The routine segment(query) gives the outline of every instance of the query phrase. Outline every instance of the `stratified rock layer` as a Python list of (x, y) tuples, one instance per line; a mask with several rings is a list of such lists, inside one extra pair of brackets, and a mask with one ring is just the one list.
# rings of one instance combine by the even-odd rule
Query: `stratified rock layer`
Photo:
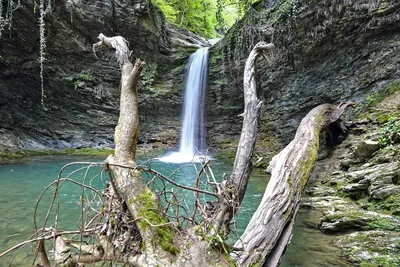
[(259, 156), (272, 156), (262, 149), (275, 150), (281, 148), (291, 140), (300, 121), (309, 110), (321, 103), (337, 103), (341, 101), (352, 100), (358, 103), (368, 95), (384, 88), (387, 84), (400, 79), (400, 3), (395, 0), (380, 1), (368, 0), (279, 0), (275, 1), (262, 1), (254, 6), (238, 24), (233, 27), (222, 41), (210, 50), (210, 82), (208, 98), (208, 130), (211, 144), (227, 148), (229, 139), (233, 147), (241, 126), (241, 117), (236, 117), (243, 112), (242, 87), (242, 77), (244, 61), (252, 46), (260, 40), (274, 43), (276, 48), (271, 55), (271, 64), (261, 58), (257, 67), (257, 78), (259, 94), (264, 103), (262, 112), (260, 129), (261, 133), (258, 140)]
[(4, 29), (0, 45), (0, 150), (112, 146), (114, 129), (118, 119), (120, 71), (112, 51), (98, 53), (98, 59), (94, 56), (91, 45), (97, 41), (97, 36), (101, 32), (108, 36), (121, 35), (128, 40), (134, 57), (139, 57), (147, 62), (141, 78), (140, 93), (140, 106), (142, 126), (141, 144), (150, 143), (156, 146), (162, 143), (175, 143), (179, 135), (180, 105), (182, 96), (184, 73), (187, 57), (200, 46), (208, 45), (205, 40), (186, 31), (166, 24), (161, 12), (145, 1), (135, 0), (131, 1), (125, 0), (116, 1), (108, 0), (52, 1), (52, 12), (46, 15), (46, 59), (43, 72), (45, 94), (44, 109), (41, 105), (41, 94), (39, 62), (39, 44), (38, 9), (33, 0), (21, 1), (20, 7), (13, 12), (12, 30)]

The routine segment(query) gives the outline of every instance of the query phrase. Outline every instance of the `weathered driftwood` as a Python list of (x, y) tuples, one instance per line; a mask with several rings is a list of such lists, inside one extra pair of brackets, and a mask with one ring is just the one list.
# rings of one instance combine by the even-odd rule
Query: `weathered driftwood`
[[(121, 82), (120, 111), (119, 120), (114, 134), (115, 150), (114, 155), (107, 158), (109, 165), (113, 171), (118, 188), (123, 195), (128, 209), (134, 218), (138, 220), (146, 220), (145, 212), (149, 209), (160, 210), (159, 203), (157, 198), (152, 191), (148, 189), (141, 176), (140, 171), (135, 169), (136, 163), (135, 153), (139, 134), (139, 127), (138, 104), (137, 89), (139, 77), (144, 64), (139, 58), (134, 66), (129, 59), (130, 52), (129, 51), (127, 42), (122, 36), (112, 37), (105, 37), (102, 33), (99, 36), (100, 41), (95, 46), (101, 47), (103, 46), (115, 49), (117, 60), (121, 67)], [(129, 259), (132, 264), (152, 266), (158, 264), (155, 255), (162, 255), (166, 253), (153, 241), (156, 234), (151, 222), (147, 221), (146, 223), (137, 223), (142, 244), (146, 249), (145, 253), (139, 254)], [(162, 213), (156, 215), (162, 217)], [(173, 231), (171, 228), (167, 230)]]
[(51, 265), (49, 260), (48, 259), (45, 248), (44, 240), (42, 238), (39, 242), (38, 249), (38, 255), (40, 259), (41, 263), (43, 267), (50, 267)]
[(279, 265), (284, 252), (291, 239), (294, 220), (299, 206), (301, 195), (304, 190), (317, 157), (319, 145), (319, 135), (322, 130), (332, 123), (339, 122), (345, 107), (354, 103), (347, 103), (349, 104), (337, 106), (329, 104), (325, 104), (318, 106), (310, 111), (302, 120), (294, 138), (280, 153), (273, 157), (267, 170), (271, 173), (271, 178), (268, 184), (262, 200), (257, 210), (251, 219), (244, 233), (234, 246), (241, 250), (236, 253), (232, 254), (233, 258), (239, 262), (241, 266), (248, 266), (256, 262), (271, 267)]
[(141, 71), (145, 63), (139, 59), (136, 62), (134, 66), (129, 59), (131, 53), (130, 53), (127, 42), (122, 36), (108, 37), (101, 34), (97, 37), (101, 40), (93, 46), (94, 48), (98, 47), (113, 48), (116, 52), (116, 57), (121, 69), (121, 77), (120, 86), (121, 90), (120, 101), (120, 111), (118, 124), (115, 133), (115, 156), (119, 164), (135, 164), (136, 145), (138, 140), (139, 132), (139, 120), (137, 100), (137, 86)]
[[(134, 170), (136, 164), (135, 159), (136, 146), (139, 133), (139, 122), (137, 102), (137, 88), (139, 77), (145, 62), (138, 59), (134, 66), (130, 60), (130, 53), (127, 42), (122, 36), (108, 37), (101, 34), (98, 37), (100, 41), (93, 46), (94, 51), (98, 48), (110, 48), (115, 49), (117, 60), (121, 68), (121, 79), (120, 114), (118, 123), (115, 132), (115, 154), (106, 160), (114, 172), (115, 179), (119, 188), (123, 194), (128, 209), (134, 218), (138, 218), (140, 213), (141, 208), (137, 200), (142, 193), (149, 194), (149, 197), (153, 199), (154, 208), (158, 208), (156, 198), (147, 188), (142, 179), (139, 172)], [(67, 244), (62, 237), (58, 237), (55, 242), (56, 246), (55, 250), (56, 262), (58, 257), (64, 265), (80, 262), (85, 263), (86, 259), (85, 255), (75, 254), (69, 253)], [(103, 254), (93, 249), (89, 256), (91, 261), (94, 262), (105, 260), (112, 260), (116, 261), (120, 260), (117, 255), (113, 254), (109, 257), (109, 248), (102, 246), (106, 243), (103, 239), (95, 246), (102, 247)], [(150, 245), (152, 233), (149, 227), (139, 226), (143, 231), (141, 237), (141, 241), (148, 245), (148, 250), (153, 251)], [(136, 263), (141, 260), (137, 254), (127, 260)]]
[(255, 146), (257, 135), (259, 116), (262, 103), (257, 97), (256, 89), (255, 70), (255, 63), (257, 58), (262, 54), (265, 58), (265, 53), (275, 47), (274, 45), (266, 42), (258, 42), (250, 53), (246, 61), (244, 72), (244, 79), (243, 83), (244, 95), (244, 108), (242, 129), (231, 176), (226, 188), (225, 191), (230, 191), (230, 194), (224, 191), (224, 202), (220, 204), (220, 210), (216, 218), (216, 222), (214, 225), (214, 230), (218, 231), (220, 227), (227, 226), (238, 209), (244, 197), (248, 182), (252, 169), (252, 158)]
[(257, 98), (255, 74), (255, 62), (258, 57), (274, 47), (273, 44), (263, 42), (259, 42), (254, 47), (248, 57), (245, 65), (243, 81), (244, 91), (244, 108), (242, 129), (230, 181), (234, 185), (237, 190), (238, 204), (243, 200), (252, 168), (252, 158), (257, 137), (258, 123), (262, 102)]

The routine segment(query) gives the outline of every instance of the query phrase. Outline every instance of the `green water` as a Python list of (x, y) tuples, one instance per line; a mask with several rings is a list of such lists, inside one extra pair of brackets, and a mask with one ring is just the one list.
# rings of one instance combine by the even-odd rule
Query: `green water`
[[(94, 159), (54, 156), (56, 157), (37, 157), (11, 164), (0, 165), (0, 253), (26, 239), (34, 232), (33, 221), (33, 212), (37, 199), (44, 188), (56, 179), (60, 168), (66, 164), (75, 161), (91, 161), (100, 163), (103, 159)], [(322, 235), (318, 230), (308, 228), (305, 222), (313, 216), (307, 211), (301, 210), (297, 219), (292, 243), (287, 252), (281, 265), (285, 267), (294, 266), (345, 266), (338, 256), (338, 251), (330, 246), (333, 236)], [(73, 230), (79, 227), (78, 222), (80, 215), (82, 189), (71, 183), (65, 183), (59, 191), (59, 200), (61, 213), (58, 219), (58, 229)], [(261, 171), (255, 170), (252, 176), (239, 214), (235, 224), (239, 235), (243, 232), (245, 227), (260, 201), (268, 179)], [(71, 176), (74, 180), (81, 181), (86, 177), (86, 183), (96, 189), (103, 189), (103, 183), (109, 179), (101, 173), (102, 167), (91, 168), (87, 176), (87, 164), (70, 166), (63, 172), (63, 177), (77, 169), (82, 168)], [(192, 165), (176, 171), (172, 177), (179, 183), (192, 186), (195, 178), (195, 171)], [(34, 247), (27, 246), (14, 259), (12, 266), (31, 266)], [(41, 228), (54, 188), (51, 188), (44, 196), (38, 211), (37, 218)], [(169, 175), (180, 165), (151, 161), (148, 165), (165, 175)], [(229, 174), (232, 166), (213, 161), (212, 165), (215, 176), (220, 177), (225, 172)], [(13, 254), (0, 258), (0, 266), (7, 266)], [(54, 212), (52, 212), (46, 227), (54, 225)], [(94, 204), (99, 204), (96, 199), (92, 199)]]

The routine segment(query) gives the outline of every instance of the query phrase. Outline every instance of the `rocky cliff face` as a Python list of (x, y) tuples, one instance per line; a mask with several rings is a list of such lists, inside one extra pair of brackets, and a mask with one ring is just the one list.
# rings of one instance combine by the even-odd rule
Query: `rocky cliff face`
[(365, 100), (367, 95), (384, 89), (393, 82), (400, 79), (400, 2), (393, 0), (382, 1), (336, 0), (281, 0), (277, 1), (263, 1), (253, 5), (252, 9), (227, 35), (219, 44), (213, 47), (210, 53), (210, 82), (208, 98), (208, 121), (209, 137), (212, 146), (227, 147), (236, 142), (241, 125), (241, 118), (236, 116), (243, 112), (242, 89), (242, 80), (244, 61), (253, 45), (261, 40), (274, 43), (276, 48), (271, 57), (271, 65), (261, 58), (257, 65), (259, 96), (264, 102), (262, 111), (258, 146), (261, 156), (270, 156), (268, 150), (275, 150), (282, 147), (291, 140), (302, 117), (315, 106), (322, 103), (338, 103), (342, 101), (351, 100), (359, 103)]
[(38, 11), (32, 0), (22, 2), (20, 7), (14, 11), (12, 27), (3, 31), (0, 47), (0, 149), (39, 149), (77, 147), (112, 146), (114, 128), (118, 120), (119, 82), (120, 72), (112, 51), (101, 53), (97, 60), (92, 51), (92, 45), (101, 31), (107, 36), (121, 35), (128, 40), (133, 51), (133, 58), (139, 57), (147, 62), (140, 84), (140, 105), (142, 125), (141, 143), (175, 142), (179, 135), (179, 117), (184, 75), (184, 67), (188, 56), (199, 47), (208, 44), (205, 40), (188, 32), (166, 24), (161, 13), (146, 1), (115, 1), (107, 0), (53, 1), (52, 12), (46, 16), (46, 60), (44, 64), (44, 73), (45, 107), (40, 106), (41, 90), (39, 75), (39, 44)]
[[(99, 60), (94, 57), (91, 47), (100, 31), (107, 35), (122, 35), (129, 41), (135, 57), (142, 57), (148, 63), (142, 75), (140, 90), (140, 104), (142, 127), (140, 142), (156, 146), (163, 143), (172, 145), (178, 140), (184, 75), (187, 57), (199, 46), (207, 45), (205, 40), (165, 23), (162, 14), (144, 0), (126, 1), (101, 0), (55, 1), (52, 13), (46, 16), (47, 61), (44, 66), (45, 110), (40, 104), (38, 12), (34, 12), (34, 0), (25, 1), (14, 13), (11, 31), (5, 28), (0, 45), (0, 149), (25, 149), (75, 147), (112, 145), (114, 127), (118, 117), (118, 98), (119, 70), (111, 51), (99, 55)], [(257, 65), (259, 94), (264, 103), (258, 145), (260, 156), (271, 156), (267, 150), (278, 150), (291, 139), (300, 120), (312, 107), (325, 102), (337, 102), (348, 100), (363, 101), (368, 94), (385, 88), (391, 82), (399, 79), (399, 5), (398, 1), (320, 0), (282, 0), (278, 1), (261, 1), (255, 4), (248, 14), (211, 50), (210, 57), (207, 121), (209, 147), (234, 148), (241, 126), (241, 118), (236, 116), (243, 112), (242, 81), (244, 60), (253, 45), (260, 40), (273, 42), (276, 46), (271, 65), (261, 59)]]

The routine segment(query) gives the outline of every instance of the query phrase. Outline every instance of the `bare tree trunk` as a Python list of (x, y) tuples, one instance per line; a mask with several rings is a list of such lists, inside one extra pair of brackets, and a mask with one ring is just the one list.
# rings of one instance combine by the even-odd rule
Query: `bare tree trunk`
[(129, 262), (135, 266), (227, 266), (227, 261), (216, 260), (208, 255), (213, 255), (208, 243), (197, 238), (189, 228), (186, 232), (181, 231), (179, 235), (173, 224), (169, 222), (162, 210), (159, 200), (153, 191), (149, 189), (142, 179), (139, 169), (136, 165), (135, 153), (139, 130), (137, 94), (137, 83), (144, 63), (138, 59), (134, 67), (130, 61), (126, 40), (119, 36), (108, 38), (101, 34), (99, 36), (100, 41), (94, 46), (99, 47), (103, 46), (116, 49), (116, 57), (122, 68), (120, 114), (115, 133), (115, 154), (106, 159), (113, 171), (118, 187), (118, 191), (122, 192), (123, 199), (136, 222), (141, 238), (141, 252), (137, 255), (130, 257)]
[[(161, 238), (157, 229), (163, 228), (163, 231), (168, 231), (170, 238), (168, 241), (170, 249), (174, 247), (174, 230), (168, 225), (168, 221), (161, 212), (159, 200), (156, 196), (146, 185), (142, 179), (140, 172), (136, 167), (136, 161), (135, 154), (139, 131), (139, 124), (137, 91), (138, 81), (144, 62), (138, 59), (134, 66), (129, 59), (129, 51), (126, 40), (120, 36), (108, 38), (101, 34), (99, 36), (100, 42), (96, 46), (105, 46), (116, 50), (117, 59), (121, 67), (121, 83), (120, 112), (118, 124), (115, 131), (115, 155), (108, 157), (107, 161), (110, 165), (116, 179), (119, 191), (121, 191), (125, 202), (134, 219), (139, 220), (136, 224), (139, 230), (141, 237), (142, 247), (146, 248), (140, 256), (131, 260), (131, 262), (139, 265), (154, 266), (159, 265), (160, 261), (156, 257), (167, 257), (168, 252), (160, 248), (159, 240), (157, 238)], [(175, 253), (172, 249), (168, 253)]]
[(252, 50), (245, 64), (243, 83), (244, 89), (244, 103), (243, 124), (240, 139), (238, 146), (230, 181), (234, 185), (237, 190), (238, 204), (242, 202), (245, 193), (252, 168), (252, 158), (257, 137), (258, 125), (258, 121), (262, 104), (262, 102), (257, 98), (255, 74), (255, 62), (258, 57), (274, 47), (274, 45), (263, 42), (259, 42)]
[(306, 117), (302, 120), (294, 138), (280, 153), (273, 157), (268, 168), (271, 173), (271, 177), (260, 205), (251, 219), (244, 233), (234, 246), (241, 250), (236, 253), (232, 254), (233, 258), (240, 263), (241, 266), (250, 266), (254, 263), (259, 263), (269, 267), (278, 266), (285, 250), (291, 239), (294, 221), (299, 205), (301, 197), (316, 161), (319, 145), (319, 133), (330, 124), (339, 121), (345, 107), (354, 103), (350, 103), (343, 106), (337, 106), (329, 104), (325, 104), (318, 106), (309, 112)]
[(263, 42), (259, 42), (251, 51), (246, 61), (244, 72), (244, 80), (243, 84), (244, 90), (244, 108), (242, 129), (231, 176), (227, 186), (228, 190), (224, 190), (232, 193), (229, 196), (225, 195), (225, 201), (220, 204), (220, 210), (216, 218), (216, 222), (214, 225), (214, 230), (217, 231), (222, 227), (227, 227), (229, 224), (233, 216), (237, 211), (244, 197), (248, 182), (252, 169), (252, 158), (257, 137), (258, 124), (260, 111), (262, 103), (257, 97), (256, 89), (255, 70), (255, 63), (257, 58), (261, 55), (265, 56), (266, 51), (272, 49), (275, 45)]

